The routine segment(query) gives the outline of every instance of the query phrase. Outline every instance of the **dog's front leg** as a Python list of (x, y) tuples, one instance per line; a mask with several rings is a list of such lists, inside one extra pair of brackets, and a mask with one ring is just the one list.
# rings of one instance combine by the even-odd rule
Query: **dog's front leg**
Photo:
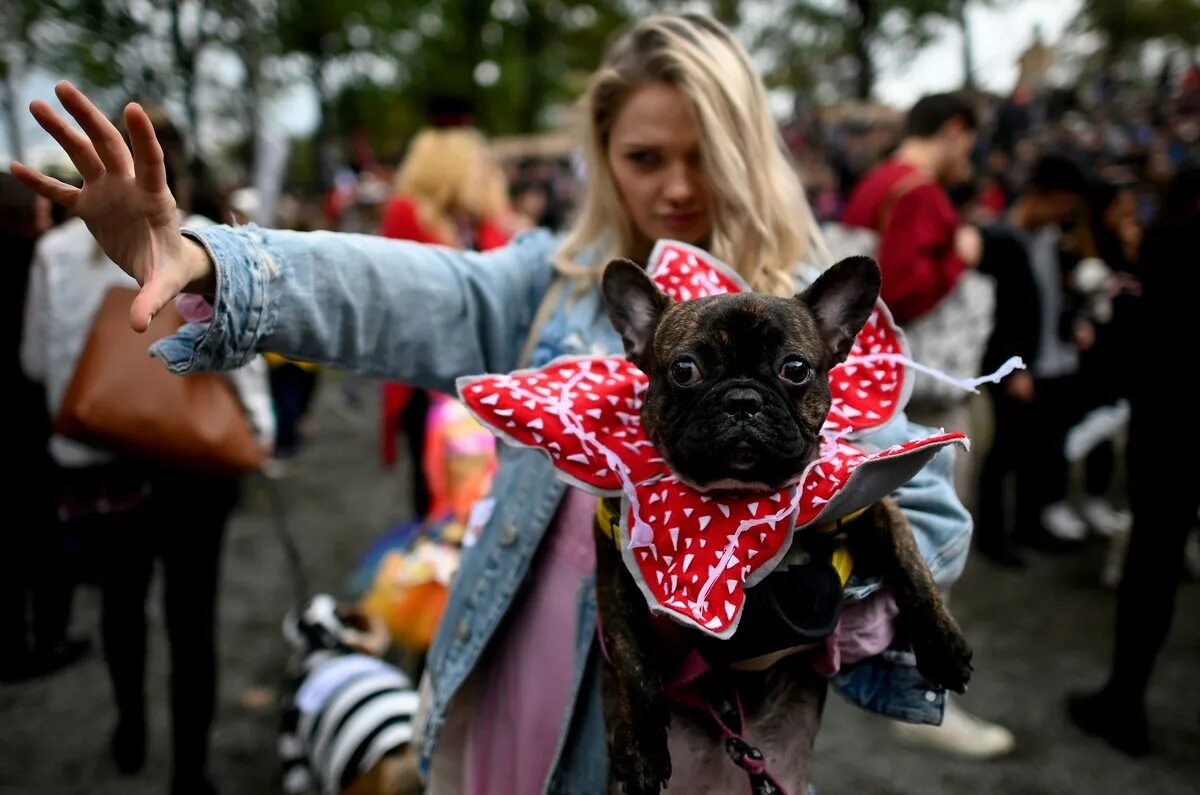
[[(628, 795), (657, 795), (672, 775), (666, 733), (670, 720), (655, 652), (655, 639), (645, 599), (624, 564), (621, 551), (598, 525), (595, 534), (597, 559), (596, 579), (598, 608), (608, 661), (604, 667), (603, 698), (609, 747), (610, 779), (623, 784)], [(620, 506), (615, 504), (615, 514), (619, 515)]]
[(895, 502), (888, 497), (873, 506), (849, 527), (848, 544), (855, 559), (878, 569), (893, 592), (901, 617), (909, 633), (918, 668), (922, 675), (938, 685), (962, 694), (970, 678), (972, 651), (946, 606), (916, 543), (909, 523)]

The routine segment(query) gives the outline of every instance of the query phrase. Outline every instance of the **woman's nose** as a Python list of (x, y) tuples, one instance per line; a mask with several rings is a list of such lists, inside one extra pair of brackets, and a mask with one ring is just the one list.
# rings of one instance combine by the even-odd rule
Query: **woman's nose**
[(695, 192), (696, 177), (691, 168), (685, 162), (678, 162), (671, 165), (668, 172), (665, 193), (667, 199), (677, 202), (681, 202), (691, 199)]

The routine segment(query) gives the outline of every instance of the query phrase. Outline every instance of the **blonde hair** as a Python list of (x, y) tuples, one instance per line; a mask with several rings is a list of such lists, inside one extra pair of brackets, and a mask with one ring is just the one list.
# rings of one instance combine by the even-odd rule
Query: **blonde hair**
[(713, 200), (713, 226), (707, 249), (734, 268), (756, 291), (787, 295), (795, 293), (792, 272), (807, 256), (820, 235), (798, 178), (790, 163), (769, 110), (765, 89), (742, 46), (719, 22), (699, 14), (654, 15), (637, 24), (614, 43), (580, 101), (588, 185), (580, 211), (555, 261), (559, 271), (569, 276), (590, 279), (600, 278), (596, 262), (576, 262), (586, 250), (602, 253), (601, 264), (612, 258), (633, 256), (635, 231), (622, 205), (608, 162), (607, 149), (612, 126), (623, 105), (635, 91), (648, 84), (665, 83), (682, 91), (689, 101), (699, 129), (701, 157)]
[(502, 216), (507, 208), (507, 194), (502, 171), (492, 155), (484, 136), (470, 128), (428, 128), (415, 136), (394, 181), (393, 190), (411, 199), (416, 206), (418, 221), (448, 245), (458, 245), (453, 215), (464, 214), (474, 221)]

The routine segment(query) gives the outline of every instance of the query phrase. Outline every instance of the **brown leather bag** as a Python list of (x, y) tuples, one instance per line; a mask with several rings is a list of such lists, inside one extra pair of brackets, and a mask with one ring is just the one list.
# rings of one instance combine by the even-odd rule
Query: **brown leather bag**
[(171, 302), (163, 308), (143, 335), (132, 331), (128, 319), (129, 306), (138, 292), (132, 288), (112, 287), (102, 303), (55, 420), (56, 433), (111, 452), (165, 466), (215, 475), (238, 475), (258, 469), (265, 460), (265, 451), (259, 446), (242, 405), (227, 380), (219, 373), (200, 373), (181, 376), (170, 373), (160, 361), (147, 355), (150, 344), (174, 332), (185, 322)]

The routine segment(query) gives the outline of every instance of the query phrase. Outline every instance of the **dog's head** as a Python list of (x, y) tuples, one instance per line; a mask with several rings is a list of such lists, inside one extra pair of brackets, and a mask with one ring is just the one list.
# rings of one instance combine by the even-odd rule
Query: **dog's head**
[(298, 613), (290, 611), (283, 621), (283, 634), (297, 655), (304, 658), (330, 653), (363, 653), (381, 657), (389, 644), (386, 629), (380, 621), (352, 605), (340, 603), (328, 594), (317, 594), (309, 599)]
[(603, 279), (603, 293), (609, 318), (622, 338), (626, 354), (650, 379), (641, 414), (644, 428), (675, 473), (701, 490), (772, 491), (796, 479), (819, 450), (818, 434), (831, 406), (828, 371), (847, 357), (856, 336), (869, 317), (880, 290), (880, 272), (873, 259), (854, 256), (830, 268), (805, 291), (791, 298), (746, 293), (728, 294), (675, 303), (656, 286), (642, 268), (625, 259), (608, 264)]

